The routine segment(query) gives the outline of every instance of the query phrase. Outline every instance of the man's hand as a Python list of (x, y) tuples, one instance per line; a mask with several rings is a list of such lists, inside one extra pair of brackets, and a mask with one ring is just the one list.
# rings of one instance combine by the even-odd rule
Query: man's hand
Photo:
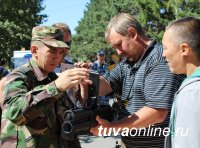
[(93, 63), (91, 62), (86, 63), (82, 62), (79, 62), (74, 64), (75, 66), (81, 68), (79, 67), (84, 68), (90, 69)]
[(94, 127), (91, 128), (90, 131), (93, 135), (98, 136), (102, 135), (103, 137), (102, 133), (103, 134), (105, 133), (101, 131), (103, 130), (99, 127), (106, 128), (107, 128), (107, 132), (110, 130), (108, 129), (112, 127), (112, 124), (106, 120), (101, 118), (102, 117), (97, 116), (96, 119), (96, 120), (98, 123), (98, 125)]
[(85, 68), (73, 68), (75, 69), (70, 69), (65, 71), (61, 73), (57, 79), (55, 80), (55, 84), (58, 90), (63, 91), (65, 91), (78, 85), (79, 84), (92, 84), (92, 82), (93, 81), (89, 80), (89, 74), (90, 70)]

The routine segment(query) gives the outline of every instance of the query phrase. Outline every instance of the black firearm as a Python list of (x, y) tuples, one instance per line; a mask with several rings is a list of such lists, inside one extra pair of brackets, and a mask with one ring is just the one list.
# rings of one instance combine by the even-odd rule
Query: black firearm
[(107, 119), (105, 120), (111, 121), (113, 117), (112, 108), (108, 105), (103, 105), (103, 106), (98, 104), (99, 90), (99, 75), (97, 72), (93, 71), (91, 73), (90, 71), (89, 79), (93, 82), (91, 86), (89, 86), (88, 93), (88, 97), (86, 106), (84, 108), (78, 109), (67, 110), (64, 114), (64, 122), (62, 126), (62, 134), (63, 138), (69, 140), (73, 140), (76, 135), (89, 134), (90, 134), (89, 129), (90, 131), (90, 128), (96, 125), (97, 125), (96, 116), (97, 115), (98, 115), (102, 118)]

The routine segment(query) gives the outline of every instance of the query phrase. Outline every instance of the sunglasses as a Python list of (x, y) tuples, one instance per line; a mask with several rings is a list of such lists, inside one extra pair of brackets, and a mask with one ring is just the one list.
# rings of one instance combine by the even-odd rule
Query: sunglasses
[(70, 47), (71, 47), (72, 41), (71, 40), (66, 42), (65, 43)]

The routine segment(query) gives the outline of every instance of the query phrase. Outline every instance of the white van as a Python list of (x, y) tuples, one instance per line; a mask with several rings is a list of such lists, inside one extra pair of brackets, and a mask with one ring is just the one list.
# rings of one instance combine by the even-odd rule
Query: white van
[(30, 50), (26, 50), (24, 51), (14, 51), (13, 53), (13, 57), (11, 59), (11, 65), (12, 69), (14, 69), (28, 62), (29, 60), (32, 56), (32, 54)]

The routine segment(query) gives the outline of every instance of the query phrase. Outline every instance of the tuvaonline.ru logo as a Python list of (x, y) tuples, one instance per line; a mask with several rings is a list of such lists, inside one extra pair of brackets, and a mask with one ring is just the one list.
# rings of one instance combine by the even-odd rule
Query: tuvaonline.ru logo
[[(149, 125), (148, 128), (138, 128), (140, 129), (134, 128), (105, 128), (101, 125), (98, 129), (98, 136), (112, 136), (110, 135), (116, 136), (120, 134), (121, 134), (121, 136), (153, 136), (169, 136), (170, 134), (170, 128), (168, 127), (162, 128), (158, 127), (154, 127), (154, 125)], [(172, 135), (177, 136), (187, 136), (188, 134), (188, 128), (184, 129), (185, 128), (177, 128), (175, 134)]]

